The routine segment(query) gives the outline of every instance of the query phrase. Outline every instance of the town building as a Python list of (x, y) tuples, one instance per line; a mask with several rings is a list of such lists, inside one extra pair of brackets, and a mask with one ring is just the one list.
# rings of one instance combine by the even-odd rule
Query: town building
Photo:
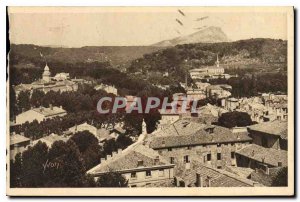
[[(145, 142), (151, 148), (159, 152), (159, 154), (168, 159), (170, 163), (174, 163), (178, 166), (183, 165), (189, 168), (191, 160), (198, 160), (204, 164), (220, 169), (227, 165), (236, 165), (235, 155), (235, 151), (240, 149), (246, 146), (252, 142), (252, 138), (248, 136), (248, 132), (235, 132), (229, 129), (223, 127), (211, 125), (207, 125), (200, 123), (195, 124), (187, 120), (180, 120), (177, 124), (173, 124), (173, 129), (162, 129), (148, 135)], [(198, 127), (194, 126), (198, 124)]]
[(53, 78), (54, 80), (59, 81), (69, 80), (70, 78), (70, 77), (69, 73), (68, 73), (60, 72), (62, 73), (57, 73)]
[(47, 119), (51, 119), (55, 117), (61, 117), (66, 115), (67, 113), (62, 107), (58, 107), (50, 105), (49, 108), (42, 107), (42, 106), (38, 108), (34, 108), (17, 115), (16, 118), (16, 123), (14, 124), (22, 124), (26, 122), (30, 122), (29, 123), (35, 120), (36, 120), (39, 122), (40, 122)]
[(265, 122), (249, 126), (248, 129), (249, 132), (254, 144), (259, 145), (266, 148), (272, 148), (278, 150), (287, 150), (287, 136), (288, 138), (287, 130), (288, 126), (286, 121), (282, 121), (276, 120), (269, 122)]
[(72, 126), (74, 127), (69, 128), (68, 132), (72, 133), (73, 134), (78, 133), (76, 132), (88, 131), (92, 134), (98, 139), (99, 143), (103, 143), (108, 140), (113, 139), (114, 137), (110, 135), (110, 131), (104, 128), (96, 128), (95, 126), (91, 125), (86, 122), (85, 123), (78, 125)]
[(247, 179), (235, 174), (229, 172), (225, 170), (213, 168), (207, 165), (205, 165), (196, 161), (191, 161), (191, 169), (178, 169), (178, 171), (175, 175), (175, 183), (177, 187), (249, 187), (262, 186), (262, 185), (254, 181)]
[(53, 145), (53, 143), (57, 141), (61, 141), (65, 142), (70, 138), (63, 135), (58, 135), (53, 133), (51, 134), (46, 136), (39, 139), (33, 141), (31, 145), (32, 146), (36, 145), (39, 142), (45, 143), (49, 148)]
[(237, 151), (236, 152), (236, 158), (237, 166), (240, 167), (245, 167), (250, 168), (254, 170), (256, 169), (260, 169), (264, 170), (264, 172), (268, 173), (268, 169), (270, 168), (285, 167), (287, 166), (287, 151), (285, 150), (278, 150), (276, 149), (263, 147), (255, 144), (251, 144)]
[(223, 67), (220, 67), (218, 56), (217, 54), (217, 60), (215, 65), (213, 66), (206, 67), (202, 68), (198, 68), (192, 69), (189, 71), (191, 79), (212, 79), (221, 78), (225, 78), (224, 73), (225, 72)]
[(10, 159), (15, 159), (15, 157), (18, 153), (22, 153), (22, 152), (27, 149), (25, 148), (31, 144), (31, 140), (28, 138), (22, 135), (17, 134), (13, 133), (14, 134), (10, 135)]
[[(30, 84), (20, 84), (16, 86), (13, 87), (16, 93), (17, 97), (21, 91), (30, 91), (31, 94), (34, 90), (39, 90), (44, 92), (46, 93), (50, 91), (56, 91), (54, 92), (61, 91), (59, 92), (72, 91), (77, 91), (78, 89), (78, 82), (72, 81), (74, 80), (69, 80), (67, 74), (68, 73), (58, 73), (55, 77), (51, 77), (51, 73), (49, 69), (49, 66), (46, 64), (42, 75), (42, 79), (37, 80)], [(64, 79), (64, 78), (66, 78), (68, 79)]]
[(108, 93), (115, 94), (113, 95), (118, 95), (118, 91), (117, 88), (116, 88), (112, 85), (100, 84), (98, 85), (97, 85), (93, 88), (96, 90), (102, 90)]
[(225, 84), (221, 84), (219, 85), (211, 85), (206, 88), (206, 97), (215, 99), (219, 99), (226, 98), (231, 96), (231, 92), (230, 92), (232, 88), (230, 85)]
[(131, 146), (123, 151), (119, 148), (118, 152), (113, 152), (112, 155), (107, 155), (106, 159), (102, 157), (100, 164), (86, 172), (97, 180), (102, 175), (109, 172), (117, 172), (122, 174), (128, 181), (128, 187), (153, 187), (158, 186), (163, 187), (163, 186), (167, 187), (172, 186), (172, 182), (174, 177), (174, 164), (170, 163), (161, 156), (155, 151), (141, 144), (138, 144)]

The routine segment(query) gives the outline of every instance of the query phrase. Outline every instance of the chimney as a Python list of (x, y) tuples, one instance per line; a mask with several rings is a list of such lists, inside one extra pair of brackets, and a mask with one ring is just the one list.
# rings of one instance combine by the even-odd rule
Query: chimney
[(196, 187), (203, 187), (203, 177), (198, 173), (196, 173)]
[(119, 148), (117, 152), (119, 154), (123, 153), (122, 152), (122, 149)]
[(116, 156), (117, 154), (117, 152), (113, 151), (112, 153), (112, 157)]
[(138, 160), (137, 168), (138, 167), (143, 167), (143, 160)]
[(269, 167), (267, 165), (265, 168), (265, 174), (269, 175)]
[(51, 104), (49, 104), (50, 110), (53, 110), (53, 105)]
[(43, 107), (41, 105), (39, 109), (40, 111), (41, 113), (43, 111)]
[(104, 163), (105, 162), (105, 158), (100, 158), (100, 163)]
[(106, 159), (108, 160), (112, 158), (112, 156), (111, 155), (107, 155)]
[(211, 187), (211, 177), (208, 176), (207, 179), (207, 187)]
[(163, 148), (165, 145), (165, 141), (163, 139), (162, 144)]
[(154, 165), (158, 165), (159, 163), (159, 156), (156, 156), (155, 160), (154, 158)]

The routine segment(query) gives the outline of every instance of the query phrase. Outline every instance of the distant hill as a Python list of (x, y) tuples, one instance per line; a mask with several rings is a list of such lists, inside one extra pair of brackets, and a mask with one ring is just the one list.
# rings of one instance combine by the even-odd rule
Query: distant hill
[[(224, 67), (226, 72), (237, 68), (242, 69), (248, 68), (249, 69), (256, 72), (271, 72), (286, 71), (287, 63), (287, 41), (270, 39), (250, 39), (231, 42), (211, 43), (205, 43), (187, 44), (179, 45), (154, 52), (134, 61), (128, 69), (128, 71), (133, 73), (140, 72), (142, 76), (146, 77), (151, 80), (151, 82), (159, 84), (167, 84), (173, 81), (184, 81), (185, 72), (189, 69), (215, 65), (218, 53), (220, 61), (220, 66)], [(161, 75), (166, 72), (170, 73), (167, 79)]]
[(89, 46), (78, 48), (47, 47), (32, 45), (18, 45), (12, 44), (11, 46), (10, 57), (12, 62), (22, 64), (22, 68), (29, 62), (42, 60), (40, 53), (41, 53), (46, 57), (48, 61), (56, 62), (71, 63), (81, 63), (104, 62), (108, 62), (115, 66), (122, 66), (129, 63), (133, 60), (141, 57), (145, 54), (148, 54), (156, 51), (162, 49), (161, 47), (145, 46)]
[(211, 43), (222, 42), (226, 42), (230, 41), (226, 35), (222, 30), (220, 27), (217, 27), (211, 26), (204, 29), (198, 31), (192, 34), (185, 36), (175, 38), (170, 40), (165, 40), (154, 44), (151, 46), (163, 46), (161, 47), (168, 46), (173, 46), (181, 44), (201, 43)]

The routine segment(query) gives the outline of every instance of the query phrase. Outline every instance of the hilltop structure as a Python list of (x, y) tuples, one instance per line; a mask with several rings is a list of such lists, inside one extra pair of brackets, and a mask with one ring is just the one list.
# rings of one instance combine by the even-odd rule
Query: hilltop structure
[(53, 77), (51, 77), (50, 67), (46, 64), (44, 68), (44, 71), (42, 75), (42, 78), (30, 84), (20, 84), (16, 86), (13, 87), (16, 93), (17, 97), (21, 91), (30, 91), (31, 94), (34, 90), (38, 90), (42, 91), (46, 93), (52, 90), (53, 91), (62, 91), (60, 92), (69, 91), (77, 91), (78, 89), (78, 84), (81, 82), (76, 79), (69, 79), (69, 74), (67, 73), (59, 73), (57, 74)]

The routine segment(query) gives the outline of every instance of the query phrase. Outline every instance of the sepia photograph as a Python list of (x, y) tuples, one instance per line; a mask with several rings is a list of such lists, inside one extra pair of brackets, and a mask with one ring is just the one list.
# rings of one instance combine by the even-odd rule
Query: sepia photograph
[(7, 11), (8, 40), (6, 97), (7, 135), (7, 195), (12, 196), (275, 196), (294, 196), (294, 146), (294, 7), (288, 7), (20, 7), (8, 6)]

